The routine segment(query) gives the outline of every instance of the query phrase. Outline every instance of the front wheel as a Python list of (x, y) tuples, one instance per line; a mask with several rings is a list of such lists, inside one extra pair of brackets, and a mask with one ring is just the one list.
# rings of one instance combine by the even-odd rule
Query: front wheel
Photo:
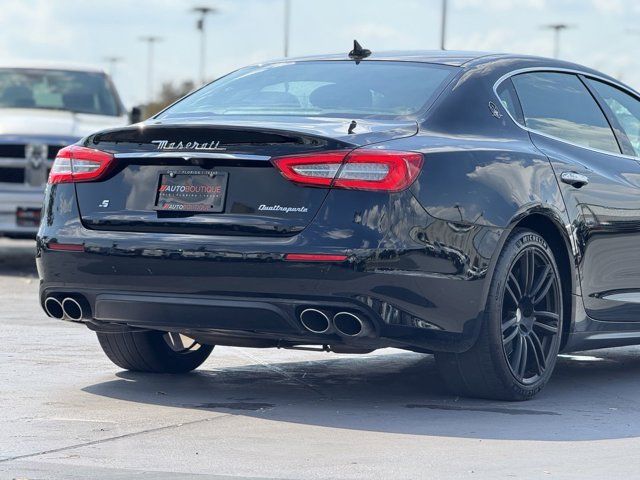
[(164, 373), (185, 373), (195, 369), (203, 363), (211, 353), (213, 346), (203, 345), (188, 337), (178, 333), (155, 331), (140, 331), (142, 332), (97, 333), (98, 340), (104, 352), (112, 362), (123, 369), (141, 372)]
[(461, 353), (439, 353), (435, 355), (438, 368), (445, 382), (452, 391), (459, 395), (500, 400), (526, 400), (532, 398), (545, 386), (553, 371), (560, 345), (562, 328), (563, 310), (561, 279), (553, 253), (544, 239), (538, 234), (528, 229), (516, 229), (506, 243), (499, 257), (491, 284), (481, 332), (475, 345), (468, 351)]

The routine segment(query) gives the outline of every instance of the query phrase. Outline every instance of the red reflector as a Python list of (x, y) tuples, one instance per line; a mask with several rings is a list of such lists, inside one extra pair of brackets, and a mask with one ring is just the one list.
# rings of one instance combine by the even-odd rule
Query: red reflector
[(279, 169), (283, 176), (289, 180), (302, 185), (373, 191), (398, 192), (407, 188), (415, 181), (422, 168), (423, 157), (421, 153), (383, 150), (363, 149), (356, 149), (348, 153), (341, 151), (334, 151), (282, 157), (273, 160), (273, 164)]
[(344, 255), (320, 254), (285, 254), (285, 261), (314, 262), (341, 262), (346, 260), (348, 256)]
[(48, 184), (84, 182), (99, 180), (107, 171), (111, 165), (114, 157), (109, 153), (94, 149), (75, 145), (71, 145), (60, 150), (57, 155), (49, 175)]
[(84, 246), (81, 244), (73, 244), (57, 243), (52, 242), (48, 243), (49, 250), (62, 251), (79, 252), (84, 251)]

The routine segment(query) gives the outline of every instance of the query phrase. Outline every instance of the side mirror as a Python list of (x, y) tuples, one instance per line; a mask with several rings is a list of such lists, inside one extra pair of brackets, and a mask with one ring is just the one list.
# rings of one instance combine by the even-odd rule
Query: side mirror
[(142, 119), (142, 112), (141, 108), (136, 106), (131, 109), (129, 115), (129, 119), (131, 124), (139, 123)]

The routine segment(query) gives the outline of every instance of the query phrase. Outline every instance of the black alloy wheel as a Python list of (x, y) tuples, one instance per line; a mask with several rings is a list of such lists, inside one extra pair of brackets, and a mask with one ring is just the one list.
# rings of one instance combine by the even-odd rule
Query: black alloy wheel
[(541, 378), (550, 362), (557, 353), (557, 345), (560, 339), (559, 331), (561, 310), (559, 281), (556, 270), (544, 250), (535, 245), (531, 245), (522, 250), (511, 266), (505, 285), (502, 306), (502, 339), (503, 351), (512, 373), (516, 379), (524, 384), (532, 384)]
[(553, 251), (542, 236), (531, 230), (517, 228), (509, 236), (497, 260), (491, 280), (482, 326), (475, 344), (469, 350), (459, 353), (436, 352), (435, 357), (440, 374), (450, 390), (458, 395), (499, 400), (526, 400), (532, 398), (545, 386), (554, 369), (561, 342), (563, 318), (563, 296), (562, 281)]

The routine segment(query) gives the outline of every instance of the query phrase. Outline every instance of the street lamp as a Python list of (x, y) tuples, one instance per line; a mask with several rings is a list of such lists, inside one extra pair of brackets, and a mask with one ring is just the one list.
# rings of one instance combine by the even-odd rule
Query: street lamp
[(560, 23), (556, 24), (552, 24), (544, 25), (541, 28), (554, 31), (554, 40), (553, 55), (555, 59), (559, 58), (560, 50), (560, 36), (561, 32), (568, 29), (573, 28), (572, 26), (565, 24)]
[(291, 6), (291, 0), (284, 0), (284, 20), (283, 24), (284, 30), (284, 38), (283, 36), (284, 44), (284, 58), (288, 57), (289, 53), (290, 24)]
[(206, 83), (206, 23), (205, 25), (206, 17), (210, 14), (214, 14), (218, 12), (218, 10), (211, 7), (202, 6), (198, 7), (195, 7), (191, 10), (201, 16), (196, 23), (196, 27), (200, 32), (201, 41), (200, 50), (200, 83), (202, 84)]
[(446, 50), (446, 38), (447, 16), (447, 8), (448, 0), (442, 0), (441, 17), (441, 35), (440, 50)]
[(148, 48), (147, 69), (147, 102), (151, 103), (153, 99), (153, 72), (154, 50), (154, 46), (156, 42), (162, 41), (162, 37), (156, 36), (143, 36), (138, 39), (147, 43)]
[(109, 74), (112, 79), (114, 78), (117, 64), (122, 62), (123, 58), (122, 57), (114, 56), (107, 56), (103, 58), (109, 65)]

